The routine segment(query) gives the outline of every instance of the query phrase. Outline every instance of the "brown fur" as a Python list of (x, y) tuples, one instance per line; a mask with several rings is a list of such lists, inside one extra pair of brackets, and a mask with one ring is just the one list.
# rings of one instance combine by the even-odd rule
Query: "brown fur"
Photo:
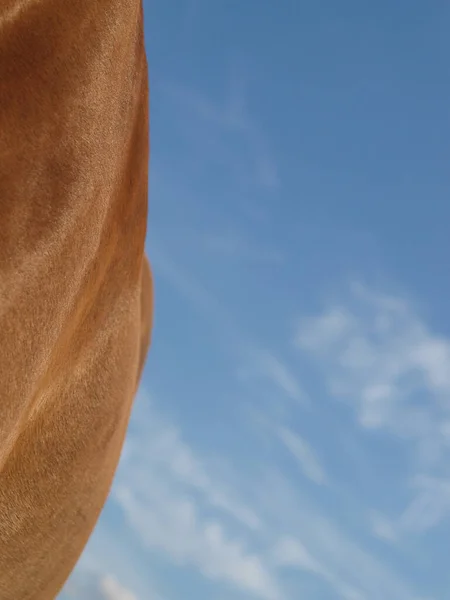
[(119, 457), (133, 399), (149, 344), (152, 310), (152, 284), (148, 263), (144, 257), (147, 211), (148, 144), (148, 90), (141, 1), (137, 0), (0, 0), (0, 600), (45, 600), (55, 598), (81, 553), (105, 502)]

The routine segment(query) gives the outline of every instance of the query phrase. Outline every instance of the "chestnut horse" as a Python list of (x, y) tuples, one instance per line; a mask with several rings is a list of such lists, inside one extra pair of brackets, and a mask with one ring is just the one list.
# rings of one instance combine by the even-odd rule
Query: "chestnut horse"
[(82, 552), (107, 497), (120, 454), (133, 401), (149, 345), (152, 316), (152, 279), (143, 248), (146, 234), (149, 143), (148, 138), (148, 85), (141, 0), (0, 0), (0, 600), (48, 600), (56, 597)]

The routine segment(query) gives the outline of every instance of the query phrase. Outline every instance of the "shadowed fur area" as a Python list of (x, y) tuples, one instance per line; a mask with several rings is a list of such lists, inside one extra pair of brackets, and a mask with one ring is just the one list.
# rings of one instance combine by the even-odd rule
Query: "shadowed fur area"
[(149, 143), (148, 138), (148, 86), (141, 1), (135, 0), (1, 0), (0, 15), (0, 600), (45, 600), (55, 598), (81, 554), (106, 499), (119, 458), (134, 397), (149, 346), (153, 308), (152, 278), (144, 250), (146, 232)]

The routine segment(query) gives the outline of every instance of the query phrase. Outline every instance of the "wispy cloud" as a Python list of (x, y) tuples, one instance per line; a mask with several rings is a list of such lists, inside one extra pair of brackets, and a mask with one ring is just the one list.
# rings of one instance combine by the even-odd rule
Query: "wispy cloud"
[(321, 574), (323, 570), (322, 566), (314, 559), (300, 541), (288, 536), (284, 536), (275, 543), (272, 556), (273, 556), (274, 563), (281, 567), (293, 567), (319, 574)]
[(105, 600), (137, 600), (135, 595), (124, 587), (111, 575), (107, 575), (100, 580), (99, 588)]
[(133, 433), (126, 442), (123, 454), (122, 463), (131, 463), (130, 472), (139, 467), (153, 469), (159, 474), (163, 473), (170, 477), (171, 485), (177, 485), (181, 489), (186, 489), (201, 495), (204, 501), (212, 507), (223, 511), (247, 527), (256, 530), (261, 527), (261, 523), (255, 512), (249, 507), (240, 502), (214, 478), (204, 461), (197, 457), (190, 447), (183, 441), (179, 429), (162, 416), (154, 409), (147, 393), (140, 392), (141, 410), (141, 421), (137, 430), (133, 427)]
[(272, 381), (276, 385), (285, 392), (288, 397), (299, 402), (304, 403), (308, 403), (308, 396), (292, 371), (286, 365), (270, 352), (262, 348), (254, 348), (253, 354), (258, 364), (260, 371), (260, 376)]
[[(387, 428), (403, 435), (423, 441), (432, 426), (430, 419), (436, 424), (437, 414), (446, 414), (443, 396), (450, 391), (450, 341), (433, 334), (405, 302), (397, 298), (374, 293), (360, 285), (353, 285), (346, 306), (332, 306), (319, 316), (299, 320), (295, 342), (297, 347), (317, 358), (326, 371), (328, 385), (331, 393), (355, 399), (361, 425), (370, 428)], [(428, 402), (431, 393), (433, 402)]]
[(321, 314), (299, 320), (294, 342), (296, 347), (315, 361), (324, 377), (330, 396), (348, 402), (356, 411), (358, 422), (364, 430), (392, 435), (396, 440), (405, 442), (411, 450), (415, 473), (409, 483), (412, 494), (411, 500), (397, 520), (378, 516), (372, 523), (375, 534), (381, 538), (393, 540), (400, 532), (417, 533), (435, 526), (450, 513), (450, 498), (446, 467), (450, 458), (450, 447), (447, 424), (449, 420), (448, 396), (450, 391), (450, 340), (432, 332), (405, 299), (392, 295), (373, 291), (360, 284), (354, 284), (341, 303), (328, 306)]
[(278, 436), (284, 445), (294, 457), (298, 463), (305, 476), (312, 480), (316, 484), (321, 485), (325, 483), (327, 478), (324, 470), (314, 452), (308, 443), (297, 434), (286, 427), (280, 427), (278, 430)]
[(395, 542), (397, 538), (397, 534), (395, 528), (391, 522), (382, 515), (374, 511), (371, 511), (370, 516), (371, 527), (373, 532), (375, 536), (383, 540), (391, 542)]
[[(135, 594), (120, 583), (114, 575), (108, 574), (100, 574), (82, 569), (78, 569), (69, 581), (65, 588), (61, 597), (61, 600), (69, 599), (74, 600), (139, 600)], [(145, 600), (163, 600), (155, 594), (147, 595)]]
[(273, 556), (276, 563), (281, 567), (298, 569), (309, 572), (324, 580), (343, 600), (363, 600), (368, 597), (357, 589), (341, 581), (314, 558), (310, 554), (303, 544), (297, 539), (287, 536), (285, 536), (278, 541), (274, 548)]
[[(412, 499), (399, 516), (383, 516), (381, 511), (369, 512), (377, 506), (367, 507), (368, 525), (376, 536), (386, 541), (395, 540), (401, 531), (408, 534), (417, 531), (408, 515), (412, 510), (434, 515), (423, 519), (422, 530), (439, 522), (449, 511), (447, 488), (431, 476), (442, 462), (445, 450), (444, 402), (446, 383), (438, 363), (445, 354), (445, 342), (432, 334), (404, 299), (375, 292), (359, 284), (354, 284), (340, 303), (331, 304), (320, 314), (299, 319), (293, 343), (305, 358), (315, 361), (330, 397), (354, 407), (361, 429), (371, 434), (386, 432), (409, 444), (414, 451), (418, 483), (411, 482)], [(357, 543), (319, 513), (316, 517), (317, 528), (310, 532), (310, 538), (305, 546), (321, 567), (322, 577), (344, 598), (376, 598), (377, 580), (384, 579), (384, 599), (409, 600), (415, 597), (408, 585)], [(267, 348), (255, 343), (242, 333), (229, 313), (210, 292), (163, 254), (166, 264), (160, 272), (176, 289), (217, 326), (222, 340), (227, 338), (241, 360), (241, 374), (274, 384), (282, 397), (309, 403), (308, 397), (293, 371)], [(284, 425), (282, 419), (276, 428), (279, 438), (294, 457), (305, 475), (320, 486), (329, 480), (311, 445)], [(312, 524), (310, 508), (303, 510), (308, 519), (297, 530), (290, 521), (284, 525), (297, 533), (302, 540), (305, 528)], [(361, 571), (357, 576), (349, 565), (361, 561)], [(439, 493), (431, 506), (432, 495), (429, 488)], [(432, 393), (433, 403), (424, 398), (424, 394)], [(335, 548), (336, 556), (329, 554), (330, 543)], [(290, 516), (293, 522), (297, 521), (293, 507)], [(282, 511), (285, 498), (280, 500), (278, 509)], [(438, 356), (437, 363), (429, 360), (431, 355)], [(301, 499), (295, 510), (301, 510)], [(324, 543), (317, 545), (318, 536)]]
[(193, 501), (182, 497), (175, 500), (173, 495), (166, 490), (158, 490), (159, 497), (154, 493), (143, 493), (141, 488), (139, 495), (132, 491), (122, 488), (117, 491), (117, 498), (125, 513), (129, 523), (142, 540), (145, 547), (162, 553), (177, 565), (197, 568), (205, 577), (227, 583), (241, 590), (267, 600), (274, 600), (280, 597), (277, 586), (258, 556), (247, 551), (242, 543), (227, 536), (223, 523), (219, 519), (204, 520)]
[[(194, 568), (206, 578), (226, 585), (252, 597), (270, 600), (288, 598), (281, 584), (281, 574), (286, 569), (308, 571), (329, 585), (339, 597), (345, 600), (375, 600), (379, 597), (389, 600), (412, 600), (416, 597), (408, 585), (388, 567), (320, 511), (303, 491), (297, 480), (289, 480), (276, 468), (256, 463), (255, 469), (237, 478), (238, 488), (210, 473), (211, 465), (183, 440), (180, 430), (162, 416), (145, 394), (138, 401), (139, 410), (133, 421), (113, 493), (114, 500), (121, 508), (132, 530), (148, 551), (157, 553), (176, 565)], [(324, 475), (317, 463), (302, 455), (303, 466), (318, 482)], [(249, 445), (250, 456), (257, 456), (259, 448)], [(258, 506), (258, 514), (254, 513), (250, 506)], [(299, 442), (296, 437), (288, 436), (289, 441)]]
[(129, 524), (146, 548), (163, 554), (177, 565), (194, 567), (207, 578), (220, 581), (265, 600), (278, 600), (281, 595), (276, 581), (262, 556), (246, 547), (244, 531), (238, 539), (228, 530), (227, 519), (231, 517), (250, 531), (260, 527), (260, 520), (254, 512), (237, 499), (233, 498), (223, 491), (224, 485), (213, 480), (202, 463), (181, 439), (176, 429), (159, 417), (147, 402), (139, 416), (140, 429), (134, 428), (126, 447), (114, 493), (114, 497), (123, 510)]
[[(281, 535), (275, 550), (274, 558), (278, 565), (284, 557), (285, 565), (314, 573), (329, 584), (340, 597), (347, 599), (353, 596), (375, 600), (382, 598), (386, 600), (410, 600), (418, 598), (410, 586), (389, 566), (355, 539), (330, 517), (325, 515), (294, 481), (290, 481), (278, 469), (267, 471), (265, 480), (261, 484), (261, 490), (258, 498), (268, 520), (273, 519), (277, 524), (278, 531), (289, 531), (288, 537)], [(271, 494), (263, 497), (266, 489), (272, 490)]]

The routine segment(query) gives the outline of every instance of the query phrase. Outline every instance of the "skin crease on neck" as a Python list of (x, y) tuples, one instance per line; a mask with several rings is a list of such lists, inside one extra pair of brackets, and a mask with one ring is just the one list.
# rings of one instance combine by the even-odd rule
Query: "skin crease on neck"
[(94, 527), (107, 497), (119, 458), (133, 401), (150, 342), (153, 309), (152, 278), (144, 250), (146, 231), (149, 144), (148, 135), (148, 80), (143, 34), (143, 12), (140, 0), (2, 0), (0, 7), (0, 600), (47, 600), (55, 598), (74, 567)]

